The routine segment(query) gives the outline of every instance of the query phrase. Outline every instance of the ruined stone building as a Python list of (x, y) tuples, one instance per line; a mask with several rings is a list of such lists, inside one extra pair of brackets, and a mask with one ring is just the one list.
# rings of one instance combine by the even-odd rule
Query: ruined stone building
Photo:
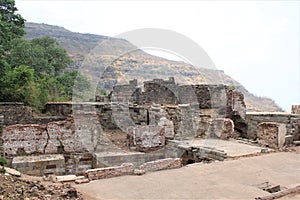
[[(300, 137), (300, 117), (299, 106), (293, 106), (292, 113), (246, 113), (246, 107), (243, 94), (232, 89), (225, 85), (178, 85), (173, 77), (168, 80), (156, 79), (144, 82), (140, 87), (136, 79), (131, 81), (126, 85), (116, 85), (108, 97), (96, 97), (96, 102), (76, 102), (50, 103), (46, 105), (45, 110), (46, 115), (42, 117), (35, 117), (29, 108), (20, 103), (0, 103), (0, 113), (1, 153), (10, 161), (10, 165), (29, 174), (37, 175), (52, 174), (81, 174), (92, 168), (112, 166), (130, 162), (135, 166), (145, 166), (139, 168), (159, 168), (163, 166), (155, 162), (151, 164), (146, 163), (161, 159), (183, 159), (184, 163), (206, 160), (224, 160), (227, 154), (217, 149), (190, 145), (195, 141), (208, 141), (212, 139), (226, 140), (231, 139), (246, 139), (265, 147), (276, 148), (299, 143)], [(178, 160), (163, 160), (167, 167), (174, 161), (178, 167)], [(96, 177), (95, 171), (89, 171), (91, 176)]]

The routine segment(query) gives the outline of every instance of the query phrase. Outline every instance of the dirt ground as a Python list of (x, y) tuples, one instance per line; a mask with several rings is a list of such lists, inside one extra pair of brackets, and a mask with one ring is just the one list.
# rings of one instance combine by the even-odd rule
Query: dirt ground
[(23, 175), (19, 179), (18, 177), (8, 176), (0, 174), (0, 200), (4, 200), (11, 199), (15, 200), (19, 199), (26, 200), (66, 200), (64, 199), (80, 200), (82, 199), (81, 195), (72, 187), (68, 184), (62, 185), (64, 184), (60, 184), (46, 183), (40, 178)]
[[(287, 188), (291, 188), (300, 185), (300, 154), (293, 152), (282, 152), (263, 155), (254, 157), (242, 158), (235, 160), (230, 160), (222, 162), (216, 162), (209, 164), (195, 164), (177, 169), (148, 173), (142, 176), (126, 176), (99, 180), (88, 183), (75, 186), (83, 195), (84, 199), (252, 199), (259, 197), (270, 195), (271, 194), (258, 188), (258, 185), (265, 182)], [(299, 199), (299, 195), (289, 195), (289, 199)], [(294, 149), (299, 152), (300, 148)], [(285, 199), (288, 197), (284, 197), (280, 199)]]

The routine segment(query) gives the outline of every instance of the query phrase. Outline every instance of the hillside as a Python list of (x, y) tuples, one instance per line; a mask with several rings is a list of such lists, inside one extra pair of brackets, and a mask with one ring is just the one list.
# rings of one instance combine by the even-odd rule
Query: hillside
[(57, 39), (60, 43), (68, 52), (74, 61), (70, 68), (81, 68), (82, 72), (88, 75), (90, 80), (97, 81), (101, 80), (101, 86), (109, 89), (115, 84), (119, 84), (128, 83), (129, 80), (136, 78), (141, 82), (146, 80), (150, 80), (154, 78), (160, 78), (167, 79), (171, 76), (175, 77), (176, 83), (185, 84), (223, 83), (230, 86), (234, 86), (245, 95), (246, 106), (249, 111), (283, 111), (272, 99), (257, 97), (249, 92), (239, 83), (222, 71), (196, 67), (182, 62), (172, 61), (145, 53), (144, 51), (138, 49), (126, 40), (111, 37), (89, 34), (74, 33), (61, 27), (42, 24), (30, 23), (26, 23), (27, 39), (30, 39), (43, 36), (49, 36)]

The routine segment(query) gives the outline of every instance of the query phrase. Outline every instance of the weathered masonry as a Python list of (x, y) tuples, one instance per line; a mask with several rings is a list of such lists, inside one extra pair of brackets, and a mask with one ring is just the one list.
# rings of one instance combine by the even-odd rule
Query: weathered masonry
[[(0, 103), (0, 132), (1, 136), (0, 151), (9, 161), (10, 165), (20, 170), (34, 175), (57, 174), (84, 174), (92, 180), (103, 177), (108, 177), (134, 173), (141, 174), (145, 171), (174, 168), (186, 164), (194, 162), (209, 162), (213, 160), (225, 160), (229, 154), (212, 146), (207, 146), (209, 142), (243, 138), (253, 140), (260, 146), (278, 149), (288, 145), (296, 144), (300, 139), (300, 106), (296, 105), (292, 107), (292, 113), (246, 113), (246, 108), (242, 94), (224, 85), (177, 85), (173, 77), (168, 80), (156, 79), (144, 83), (143, 87), (139, 87), (137, 80), (132, 80), (126, 85), (116, 85), (110, 95), (105, 97), (97, 97), (95, 102), (76, 102), (48, 103), (45, 108), (43, 117), (36, 117), (30, 108), (25, 106), (21, 103)], [(255, 147), (259, 152), (261, 147)], [(102, 169), (89, 170), (93, 168), (100, 168)]]
[(286, 137), (296, 141), (300, 140), (300, 115), (298, 114), (282, 113), (259, 112), (251, 112), (247, 113), (246, 119), (248, 126), (247, 134), (247, 138), (252, 139), (256, 139), (258, 136), (258, 125), (263, 122), (274, 122), (282, 124), (284, 124), (286, 128)]

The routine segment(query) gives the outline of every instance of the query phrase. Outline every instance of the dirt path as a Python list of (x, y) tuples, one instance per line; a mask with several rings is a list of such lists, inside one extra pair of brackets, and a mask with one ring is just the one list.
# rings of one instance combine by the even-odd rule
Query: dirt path
[(269, 193), (258, 188), (257, 185), (266, 182), (273, 184), (278, 184), (288, 188), (296, 186), (300, 184), (300, 155), (292, 152), (286, 152), (282, 153), (274, 153), (256, 157), (242, 158), (237, 160), (233, 160), (208, 164), (198, 164), (192, 165), (178, 169), (155, 172), (140, 176), (126, 176), (95, 181), (89, 183), (75, 186), (84, 194), (88, 194), (85, 199), (179, 199), (254, 199), (255, 197), (268, 195)]

